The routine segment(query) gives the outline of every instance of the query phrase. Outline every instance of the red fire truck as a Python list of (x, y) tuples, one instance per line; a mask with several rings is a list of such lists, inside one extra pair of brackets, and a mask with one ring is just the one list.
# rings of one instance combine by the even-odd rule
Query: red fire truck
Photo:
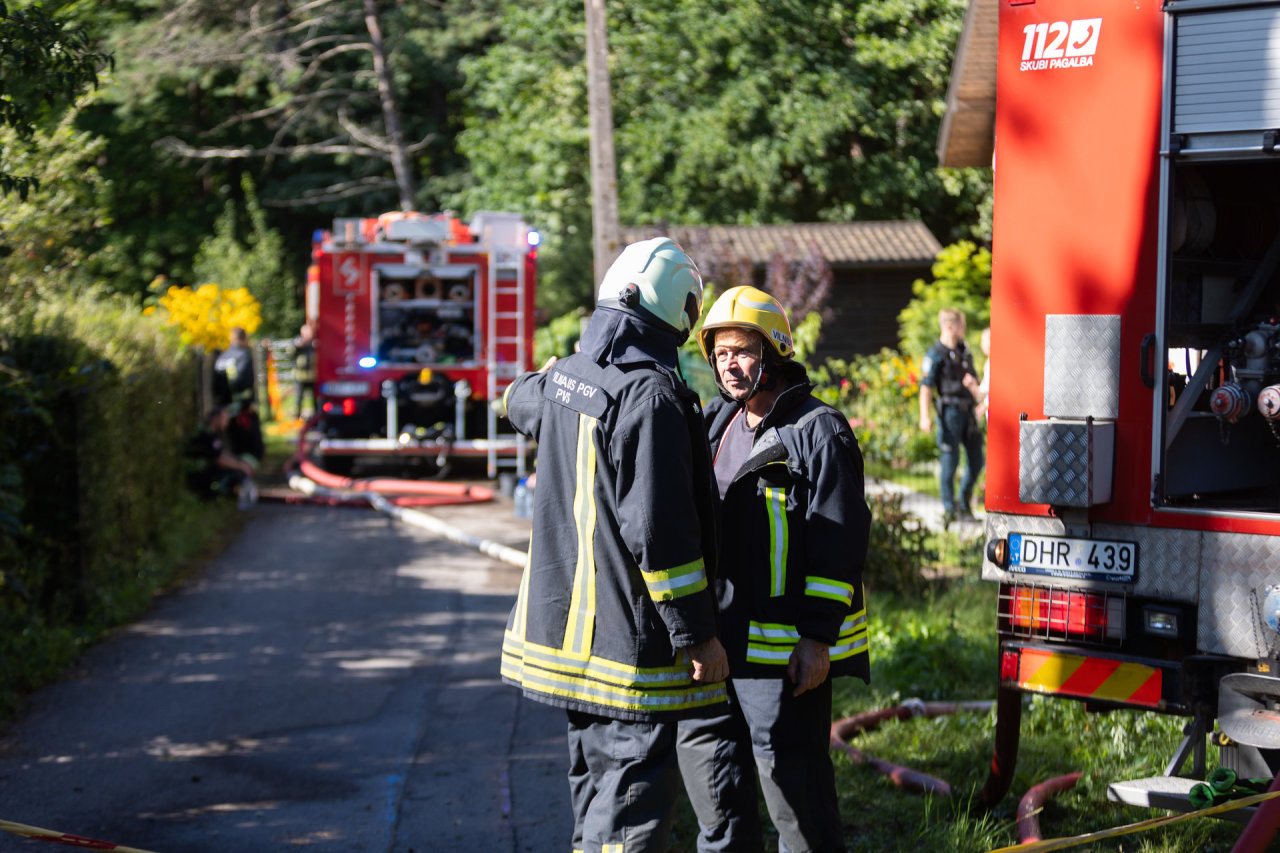
[(1212, 0), (1118, 3), (1107, 0), (999, 0), (995, 133), (991, 372), (984, 577), (998, 585), (999, 697), (995, 755), (983, 800), (1002, 798), (1013, 775), (1023, 697), (1030, 692), (1074, 699), (1099, 709), (1131, 708), (1184, 716), (1186, 738), (1171, 751), (1164, 776), (1112, 784), (1108, 795), (1121, 802), (1185, 810), (1193, 777), (1204, 778), (1207, 745), (1244, 778), (1273, 778), (1280, 767), (1280, 56), (1271, 45), (1280, 33), (1280, 4)]
[(504, 466), (525, 473), (525, 439), (511, 431), (489, 406), (517, 374), (532, 367), (535, 300), (537, 235), (518, 214), (485, 211), (464, 222), (450, 214), (392, 213), (373, 218), (335, 220), (333, 230), (316, 233), (306, 287), (306, 314), (316, 333), (317, 397), (319, 416), (308, 441), (321, 466), (335, 473), (348, 473), (357, 458), (394, 457), (398, 463), (418, 463), (432, 476), (445, 472), (455, 457), (484, 457), (490, 479)]

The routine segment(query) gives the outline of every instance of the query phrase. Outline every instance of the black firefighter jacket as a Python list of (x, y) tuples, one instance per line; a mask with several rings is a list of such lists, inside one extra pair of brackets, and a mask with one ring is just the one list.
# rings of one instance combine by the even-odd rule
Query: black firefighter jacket
[(513, 426), (538, 442), (538, 463), (530, 557), (504, 639), (501, 676), (537, 701), (622, 720), (663, 720), (695, 715), (726, 700), (726, 685), (694, 683), (685, 648), (715, 636), (715, 605), (708, 582), (714, 567), (714, 496), (709, 454), (698, 397), (674, 374), (677, 339), (624, 312), (601, 308), (594, 313), (578, 353), (560, 360), (546, 372), (522, 374), (503, 397)]
[[(870, 514), (865, 501), (862, 456), (847, 422), (839, 412), (813, 397), (806, 378), (783, 393), (757, 429), (752, 450), (726, 491), (721, 509), (721, 543), (716, 584), (721, 620), (720, 638), (728, 653), (733, 677), (782, 677), (799, 637), (813, 638), (830, 646), (830, 677), (853, 675), (869, 681), (868, 631), (862, 576), (868, 545)], [(728, 424), (741, 407), (719, 398), (707, 405), (707, 426), (714, 456)]]

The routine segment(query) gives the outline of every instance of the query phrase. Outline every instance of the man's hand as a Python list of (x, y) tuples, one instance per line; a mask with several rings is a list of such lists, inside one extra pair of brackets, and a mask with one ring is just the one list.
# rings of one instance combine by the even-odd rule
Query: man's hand
[(790, 657), (787, 668), (787, 675), (796, 686), (792, 696), (797, 696), (822, 684), (829, 672), (829, 646), (813, 639), (801, 638)]
[(932, 432), (932, 422), (930, 417), (927, 413), (922, 413), (919, 420), (919, 426), (922, 431), (926, 433)]
[(687, 648), (692, 663), (691, 676), (694, 681), (704, 683), (710, 683), (723, 681), (729, 676), (729, 671), (727, 655), (718, 638), (714, 637), (707, 641)]

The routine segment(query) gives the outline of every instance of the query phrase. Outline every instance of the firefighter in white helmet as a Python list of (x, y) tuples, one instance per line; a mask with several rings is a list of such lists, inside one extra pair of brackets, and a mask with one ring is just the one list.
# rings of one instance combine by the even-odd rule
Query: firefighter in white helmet
[(720, 636), (730, 658), (730, 708), (719, 717), (680, 722), (679, 761), (700, 827), (698, 851), (763, 850), (756, 800), (756, 775), (783, 851), (845, 851), (829, 747), (833, 677), (850, 675), (869, 680), (868, 640), (862, 576), (871, 518), (864, 496), (862, 456), (845, 417), (812, 395), (805, 367), (795, 360), (790, 327), (783, 307), (764, 291), (746, 286), (728, 289), (713, 305), (699, 334), (700, 348), (715, 372), (722, 397), (707, 405), (706, 420), (722, 507), (719, 525), (719, 569), (715, 583), (720, 612)]
[(538, 442), (537, 476), (529, 563), (504, 638), (501, 674), (531, 699), (567, 709), (575, 850), (665, 851), (680, 786), (675, 749), (677, 720), (725, 708), (727, 659), (715, 633), (715, 602), (708, 583), (714, 563), (714, 498), (709, 455), (698, 398), (678, 375), (677, 350), (701, 314), (703, 286), (696, 266), (679, 245), (665, 237), (628, 245), (602, 278), (596, 309), (574, 354), (517, 378), (503, 397), (512, 426)]

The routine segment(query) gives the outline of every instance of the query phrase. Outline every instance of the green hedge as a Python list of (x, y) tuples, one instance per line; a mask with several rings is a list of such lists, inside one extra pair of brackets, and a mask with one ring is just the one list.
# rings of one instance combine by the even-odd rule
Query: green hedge
[(197, 361), (182, 349), (172, 331), (125, 302), (81, 294), (77, 298), (0, 309), (0, 716), (10, 711), (16, 698), (53, 675), (105, 629), (137, 614), (173, 572), (174, 533), (181, 530), (194, 502), (185, 492), (182, 449), (198, 413)]

